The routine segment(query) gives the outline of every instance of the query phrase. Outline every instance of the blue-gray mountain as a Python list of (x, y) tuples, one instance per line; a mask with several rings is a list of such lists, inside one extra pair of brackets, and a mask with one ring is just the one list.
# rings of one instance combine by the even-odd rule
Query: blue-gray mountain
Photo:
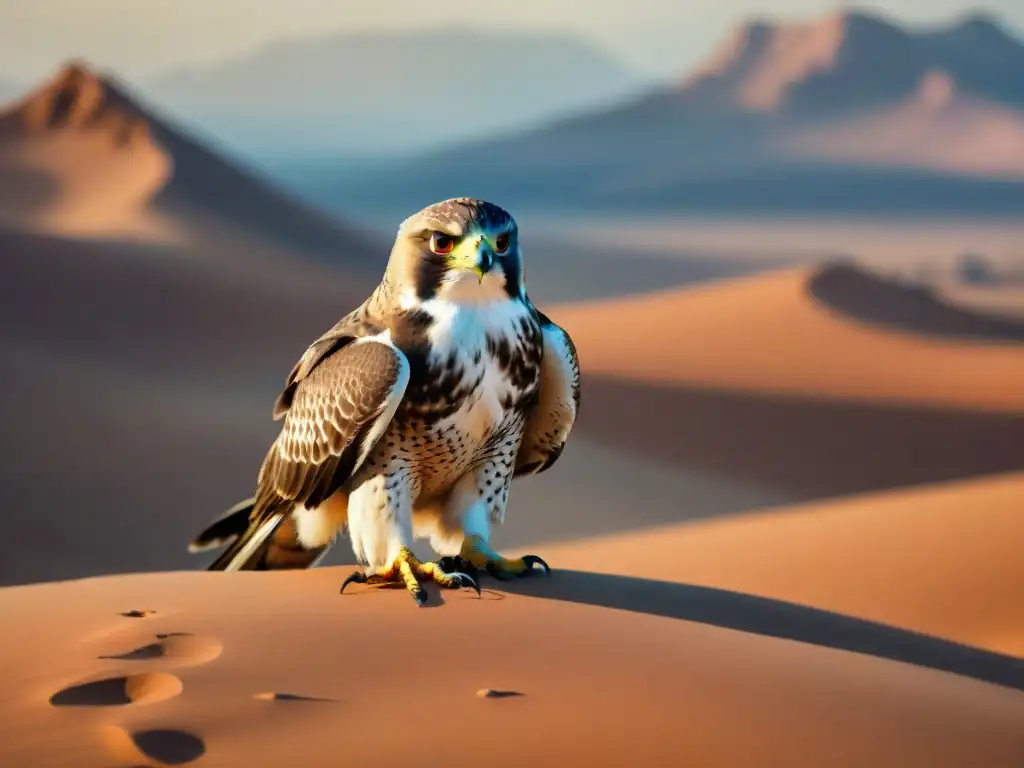
[(443, 198), (458, 190), (525, 209), (529, 206), (744, 211), (956, 211), (988, 214), (1024, 210), (1024, 46), (990, 17), (975, 14), (944, 27), (912, 31), (869, 13), (845, 12), (798, 25), (752, 21), (739, 27), (702, 68), (687, 77), (616, 105), (565, 117), (541, 127), (424, 154), (359, 173), (339, 174), (315, 191), (326, 201), (370, 208), (393, 201)]
[(410, 31), (349, 33), (320, 39), (276, 42), (250, 54), (218, 64), (169, 72), (141, 83), (146, 95), (178, 116), (252, 155), (345, 156), (407, 152), (536, 124), (566, 111), (604, 104), (648, 85), (611, 54), (584, 40), (565, 35), (455, 28), (439, 28)]

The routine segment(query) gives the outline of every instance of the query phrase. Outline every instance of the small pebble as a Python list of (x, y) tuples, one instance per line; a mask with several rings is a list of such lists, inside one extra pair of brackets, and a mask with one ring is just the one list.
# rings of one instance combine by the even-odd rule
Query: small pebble
[(481, 689), (477, 691), (477, 696), (481, 698), (498, 698), (515, 697), (525, 695), (519, 692), (508, 690), (499, 690), (486, 688), (488, 689)]

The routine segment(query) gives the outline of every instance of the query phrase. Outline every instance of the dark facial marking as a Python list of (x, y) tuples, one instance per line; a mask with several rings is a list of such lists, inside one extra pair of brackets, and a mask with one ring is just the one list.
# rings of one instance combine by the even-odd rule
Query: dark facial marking
[(428, 251), (428, 257), (423, 258), (417, 266), (416, 279), (416, 293), (418, 298), (424, 301), (433, 297), (437, 294), (448, 268), (446, 257), (438, 255)]

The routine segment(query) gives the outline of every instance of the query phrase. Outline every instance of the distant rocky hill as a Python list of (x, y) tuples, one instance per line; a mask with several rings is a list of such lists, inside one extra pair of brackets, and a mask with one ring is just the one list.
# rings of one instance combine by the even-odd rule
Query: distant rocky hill
[(427, 154), (365, 176), (341, 178), (326, 193), (336, 201), (387, 200), (403, 194), (418, 198), (445, 196), (457, 190), (524, 204), (654, 209), (1009, 212), (1024, 210), (1024, 46), (991, 18), (978, 14), (942, 28), (906, 29), (871, 13), (848, 11), (805, 23), (787, 24), (753, 21), (740, 25), (705, 64), (686, 77), (624, 103), (560, 120), (538, 129)]
[(72, 234), (133, 234), (189, 240), (199, 231), (229, 233), (287, 248), (360, 259), (367, 249), (364, 237), (355, 227), (308, 207), (243, 166), (216, 153), (156, 115), (113, 79), (99, 74), (82, 62), (73, 62), (61, 68), (57, 74), (0, 113), (0, 222), (9, 227), (26, 226)]
[(611, 54), (586, 40), (563, 34), (444, 27), (408, 31), (362, 31), (314, 39), (282, 40), (226, 62), (175, 70), (145, 80), (141, 84), (148, 97), (180, 117), (255, 156), (307, 157), (315, 153), (335, 156), (405, 152), (537, 124), (565, 112), (594, 107), (636, 92), (648, 84)]

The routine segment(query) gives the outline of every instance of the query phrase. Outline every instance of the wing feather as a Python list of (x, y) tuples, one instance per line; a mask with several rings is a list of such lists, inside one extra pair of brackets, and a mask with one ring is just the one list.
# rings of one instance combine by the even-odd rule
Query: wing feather
[(299, 384), (325, 359), (348, 344), (357, 339), (370, 337), (383, 331), (382, 327), (370, 321), (367, 302), (363, 305), (345, 317), (311, 344), (297, 362), (286, 378), (285, 385), (274, 405), (273, 416), (275, 420), (281, 419), (291, 407)]
[(405, 392), (409, 376), (409, 364), (403, 353), (382, 336), (339, 342), (299, 379), (288, 384), (293, 387), (279, 437), (271, 447), (260, 470), (253, 518), (257, 519), (284, 501), (311, 507), (319, 505), (343, 485), (361, 465), (376, 442), (384, 434)]
[(514, 477), (536, 474), (549, 469), (561, 455), (575, 422), (580, 402), (580, 371), (577, 353), (570, 335), (542, 313), (538, 312), (541, 323), (543, 347), (538, 398), (532, 406), (527, 418), (523, 437), (517, 457)]

